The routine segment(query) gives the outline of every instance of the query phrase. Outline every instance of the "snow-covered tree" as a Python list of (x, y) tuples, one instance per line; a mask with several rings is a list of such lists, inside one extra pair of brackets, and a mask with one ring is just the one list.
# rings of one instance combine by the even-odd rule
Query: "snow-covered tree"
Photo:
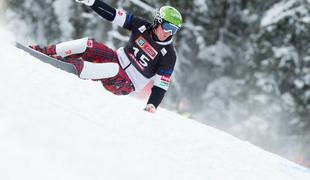
[[(300, 114), (297, 119), (292, 118), (287, 122), (281, 122), (288, 126), (291, 130), (296, 132), (290, 134), (298, 134), (304, 136), (303, 132), (309, 132), (310, 124), (309, 120), (310, 114), (310, 53), (308, 45), (310, 37), (309, 33), (310, 25), (310, 5), (308, 0), (284, 0), (275, 4), (265, 12), (260, 24), (260, 28), (258, 33), (252, 35), (253, 45), (250, 51), (248, 68), (250, 69), (251, 75), (249, 76), (248, 83), (266, 93), (274, 95), (276, 97), (283, 97), (283, 95), (290, 97), (287, 103), (293, 105), (286, 109), (284, 108), (280, 111), (285, 112), (289, 111)], [(299, 131), (302, 126), (307, 131)], [(284, 116), (283, 120), (288, 118)]]

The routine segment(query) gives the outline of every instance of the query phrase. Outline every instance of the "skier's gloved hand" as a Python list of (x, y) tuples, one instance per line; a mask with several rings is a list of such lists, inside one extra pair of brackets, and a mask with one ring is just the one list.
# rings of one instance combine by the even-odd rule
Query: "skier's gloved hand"
[(81, 3), (82, 3), (88, 6), (92, 6), (95, 2), (95, 0), (75, 0), (76, 2)]
[(152, 104), (147, 104), (147, 105), (144, 110), (151, 113), (155, 113), (156, 111), (156, 107)]

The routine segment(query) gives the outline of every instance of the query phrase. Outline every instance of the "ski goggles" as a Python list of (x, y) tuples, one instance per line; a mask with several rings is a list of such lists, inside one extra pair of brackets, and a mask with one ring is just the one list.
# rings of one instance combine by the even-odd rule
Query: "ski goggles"
[(178, 26), (172, 24), (168, 22), (163, 22), (161, 25), (163, 30), (166, 32), (169, 32), (173, 35), (175, 35), (179, 29), (179, 27), (176, 27)]

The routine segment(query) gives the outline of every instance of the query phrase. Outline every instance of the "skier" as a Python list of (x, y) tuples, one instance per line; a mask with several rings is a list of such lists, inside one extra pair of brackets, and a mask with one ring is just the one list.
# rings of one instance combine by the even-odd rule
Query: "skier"
[(142, 18), (118, 9), (113, 8), (101, 0), (76, 0), (76, 2), (85, 4), (105, 19), (115, 24), (131, 31), (130, 39), (126, 46), (120, 48), (115, 51), (103, 44), (98, 42), (94, 39), (85, 38), (61, 43), (56, 45), (51, 45), (44, 47), (36, 45), (29, 46), (33, 49), (62, 61), (73, 64), (76, 68), (79, 74), (89, 71), (93, 71), (92, 67), (86, 65), (87, 62), (98, 63), (117, 63), (119, 68), (116, 76), (99, 80), (103, 85), (105, 89), (117, 95), (126, 95), (134, 91), (139, 92), (152, 80), (154, 84), (148, 101), (145, 110), (149, 112), (154, 113), (161, 102), (169, 86), (171, 77), (176, 61), (176, 55), (172, 40), (173, 37), (181, 27), (182, 21), (182, 17), (178, 10), (170, 6), (163, 6), (157, 11), (153, 23), (148, 22)]

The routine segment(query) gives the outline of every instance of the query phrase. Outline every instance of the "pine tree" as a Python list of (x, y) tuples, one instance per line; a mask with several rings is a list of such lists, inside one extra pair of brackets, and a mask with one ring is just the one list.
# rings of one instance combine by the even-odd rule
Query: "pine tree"
[[(305, 122), (309, 119), (310, 101), (309, 92), (310, 94), (310, 52), (308, 46), (310, 36), (308, 31), (310, 27), (309, 19), (310, 15), (310, 6), (308, 0), (286, 0), (274, 5), (272, 9), (271, 8), (262, 21), (262, 27), (258, 33), (253, 37), (254, 45), (252, 51), (250, 69), (254, 72), (251, 76), (252, 85), (257, 85), (257, 82), (261, 80), (254, 73), (260, 73), (267, 77), (274, 79), (272, 83), (273, 88), (272, 92), (277, 96), (287, 93), (293, 97), (294, 103), (296, 103), (296, 111)], [(284, 9), (276, 14), (272, 15), (275, 7), (281, 7)], [(258, 87), (264, 90), (264, 84)]]

